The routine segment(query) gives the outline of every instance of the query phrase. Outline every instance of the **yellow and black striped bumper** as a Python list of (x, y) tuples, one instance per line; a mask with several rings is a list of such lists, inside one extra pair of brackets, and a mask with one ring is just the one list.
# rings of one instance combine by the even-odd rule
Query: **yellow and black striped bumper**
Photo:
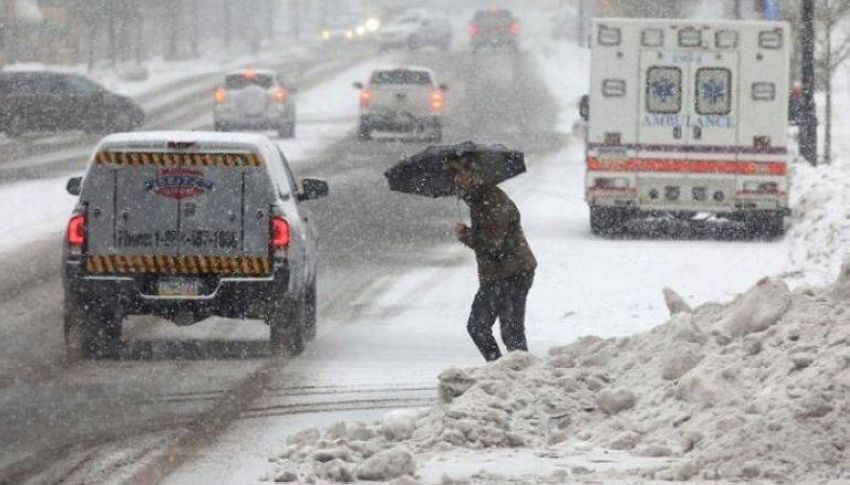
[(128, 166), (196, 167), (224, 166), (229, 167), (256, 167), (264, 165), (265, 161), (263, 157), (257, 154), (250, 153), (240, 154), (181, 153), (130, 152), (100, 151), (95, 156), (95, 163), (99, 165)]
[(272, 270), (272, 260), (268, 257), (231, 257), (194, 255), (178, 256), (148, 255), (90, 255), (85, 258), (85, 271), (90, 274), (97, 275), (206, 275), (231, 276), (264, 276), (270, 274)]

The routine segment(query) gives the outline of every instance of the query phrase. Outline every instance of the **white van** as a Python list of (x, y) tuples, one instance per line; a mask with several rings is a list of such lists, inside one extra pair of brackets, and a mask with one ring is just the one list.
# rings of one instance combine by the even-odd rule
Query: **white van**
[(592, 21), (592, 62), (587, 147), (586, 199), (590, 206), (593, 233), (610, 233), (624, 231), (630, 218), (656, 214), (670, 214), (687, 218), (703, 212), (749, 223), (753, 231), (770, 238), (784, 234), (784, 217), (788, 212), (787, 130), (790, 36), (787, 24), (772, 22), (704, 21), (605, 18)]

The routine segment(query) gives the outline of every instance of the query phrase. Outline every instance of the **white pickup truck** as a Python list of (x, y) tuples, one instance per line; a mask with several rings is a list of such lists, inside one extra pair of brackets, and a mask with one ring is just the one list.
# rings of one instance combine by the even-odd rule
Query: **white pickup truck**
[(445, 93), (448, 88), (444, 84), (436, 85), (432, 71), (424, 68), (405, 67), (375, 70), (367, 84), (356, 82), (353, 86), (360, 91), (360, 113), (359, 136), (362, 141), (371, 139), (374, 131), (383, 131), (416, 135), (437, 142), (442, 139), (442, 118), (445, 106)]

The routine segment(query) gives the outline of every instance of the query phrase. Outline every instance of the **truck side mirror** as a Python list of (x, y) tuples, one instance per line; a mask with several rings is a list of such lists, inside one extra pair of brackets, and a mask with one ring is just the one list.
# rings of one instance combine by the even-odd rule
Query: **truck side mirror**
[(302, 186), (303, 190), (298, 195), (298, 201), (304, 201), (313, 200), (326, 197), (329, 195), (329, 187), (326, 181), (319, 179), (308, 179), (302, 179)]
[(589, 95), (583, 95), (579, 103), (579, 112), (580, 116), (584, 121), (588, 121), (590, 112), (589, 99)]
[(364, 89), (364, 87), (363, 83), (359, 82), (354, 82), (353, 85), (354, 89), (360, 90)]
[(67, 182), (66, 187), (66, 191), (70, 194), (75, 196), (79, 196), (81, 194), (82, 178), (81, 176), (70, 178)]

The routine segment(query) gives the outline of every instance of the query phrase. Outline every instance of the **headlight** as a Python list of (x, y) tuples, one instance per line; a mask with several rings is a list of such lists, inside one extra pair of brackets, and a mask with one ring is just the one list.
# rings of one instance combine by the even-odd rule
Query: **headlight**
[(354, 35), (354, 32), (350, 30), (346, 31), (346, 38), (348, 39), (352, 39)]
[(323, 30), (321, 33), (321, 35), (322, 39), (327, 40), (328, 40), (331, 38), (331, 34), (329, 30)]
[(374, 32), (378, 30), (380, 27), (380, 21), (376, 18), (370, 18), (366, 21), (365, 26), (366, 30), (370, 32)]
[(366, 27), (364, 26), (357, 26), (356, 31), (357, 36), (362, 36), (366, 34)]

